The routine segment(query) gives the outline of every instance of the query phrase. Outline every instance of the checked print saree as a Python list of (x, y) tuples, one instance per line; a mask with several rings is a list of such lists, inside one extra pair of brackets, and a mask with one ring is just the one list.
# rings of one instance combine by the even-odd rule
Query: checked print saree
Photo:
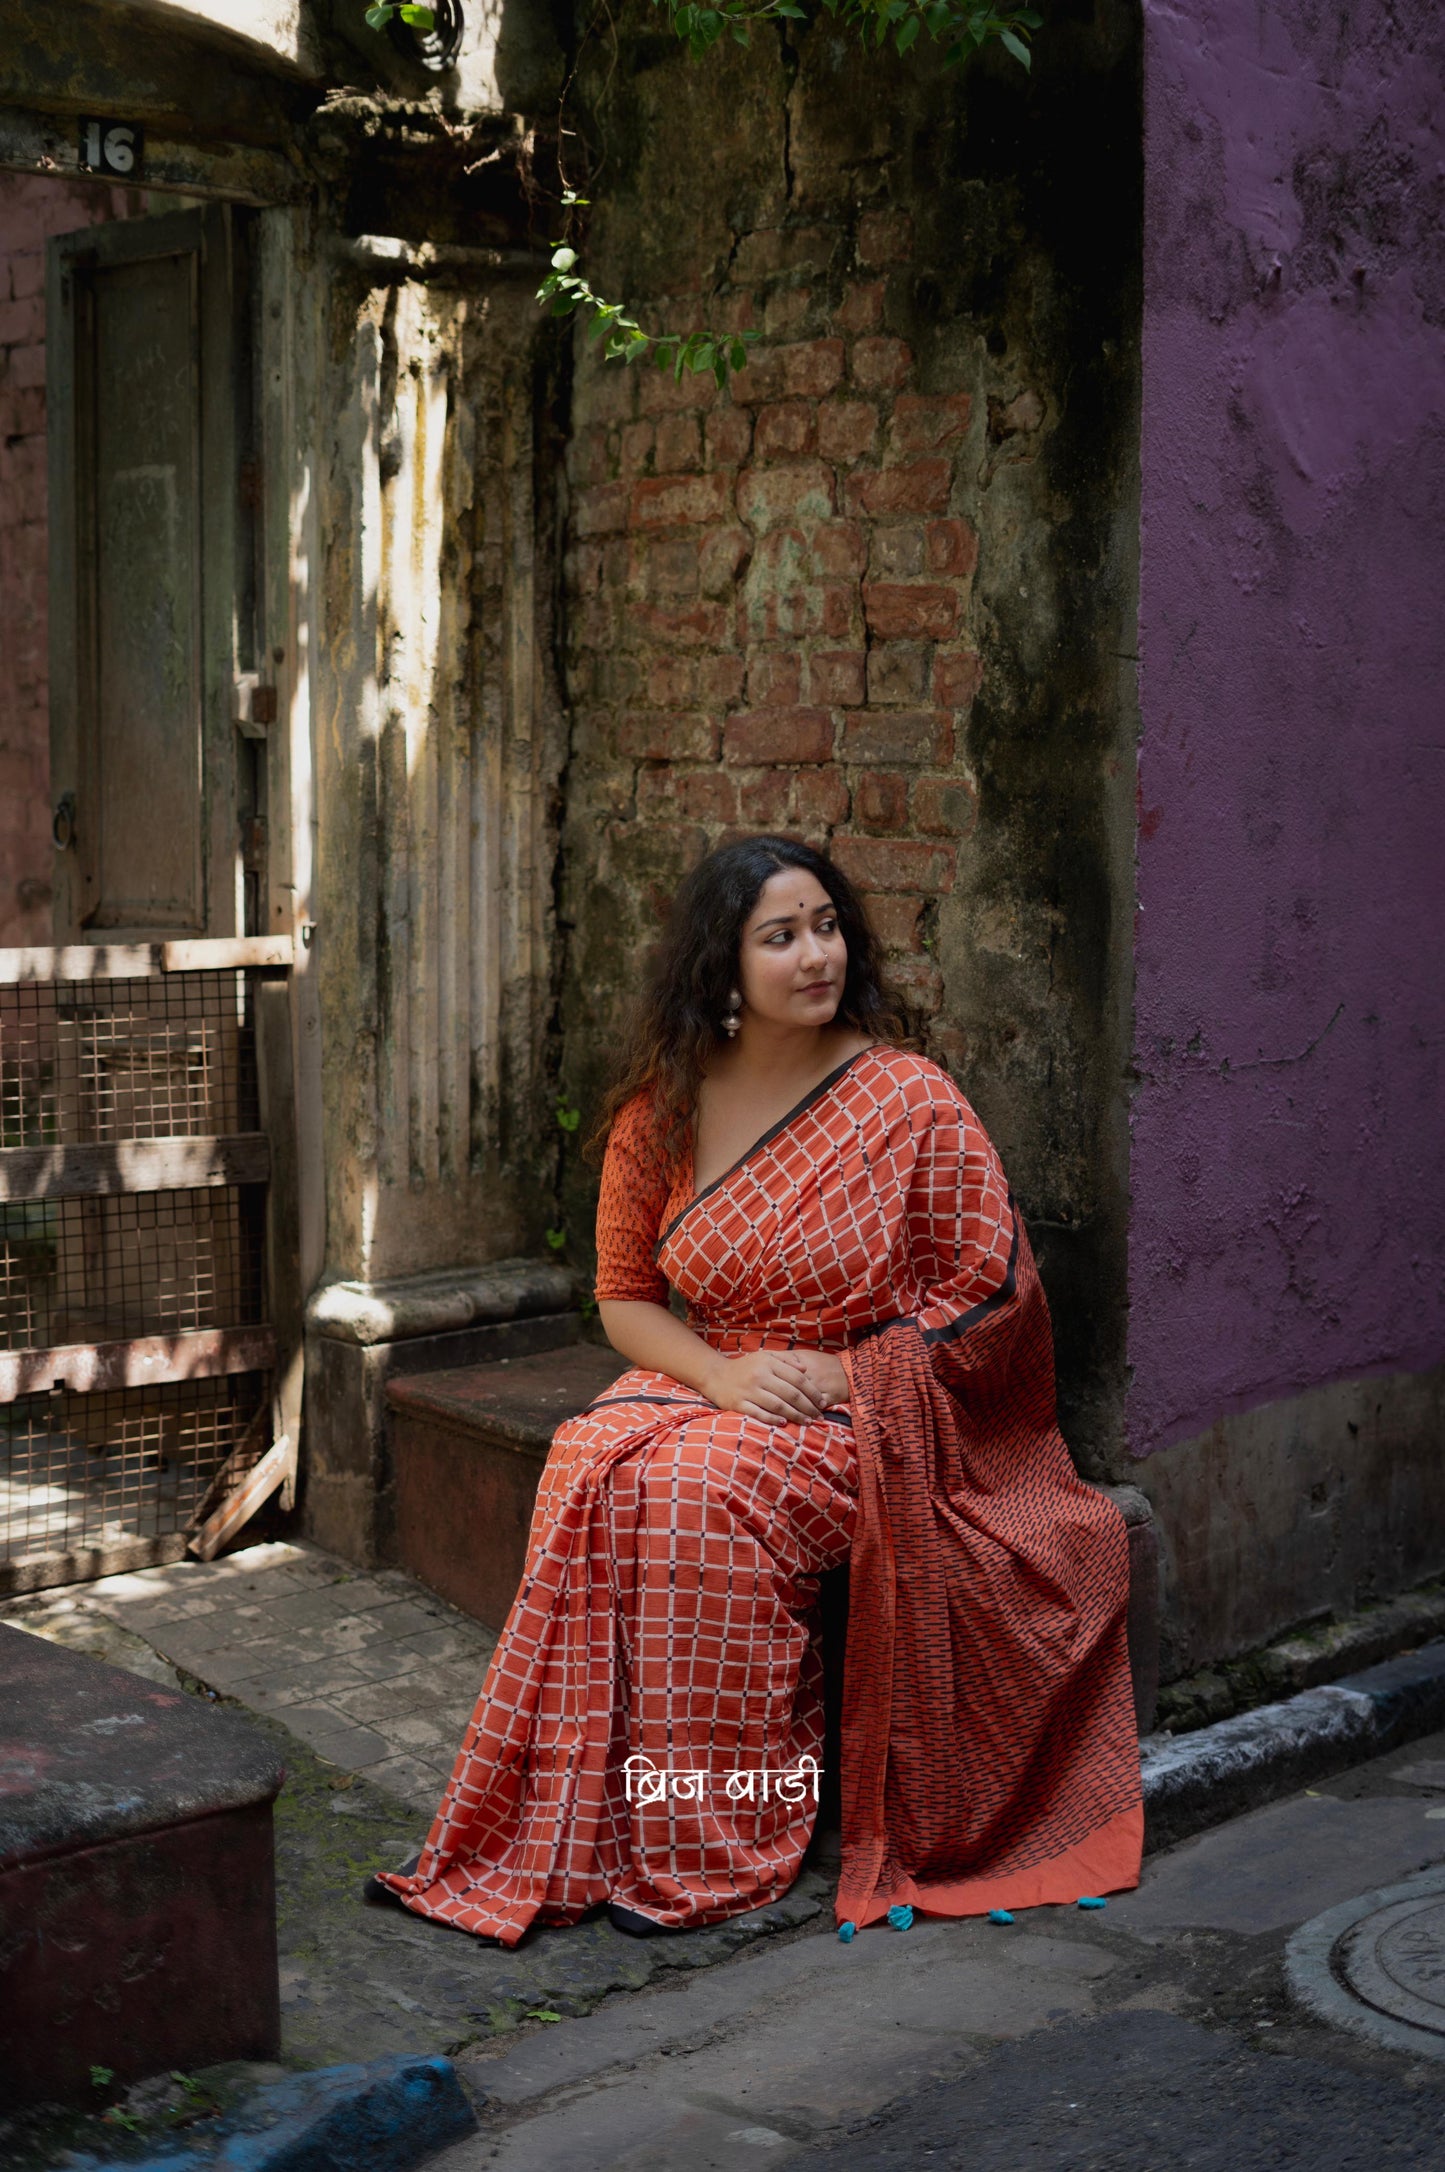
[(922, 1057), (879, 1046), (841, 1066), (719, 1180), (694, 1198), (690, 1166), (664, 1160), (643, 1096), (620, 1112), (609, 1142), (598, 1215), (599, 1299), (667, 1301), (669, 1284), (685, 1297), (691, 1324), (721, 1351), (793, 1346), (842, 1351), (854, 1387), (850, 1405), (813, 1422), (772, 1426), (719, 1410), (666, 1376), (632, 1370), (557, 1434), (539, 1493), (524, 1577), (415, 1875), (386, 1878), (413, 1911), (514, 1945), (532, 1922), (570, 1923), (609, 1898), (671, 1926), (707, 1924), (780, 1898), (796, 1875), (816, 1816), (808, 1763), (823, 1758), (822, 1674), (814, 1606), (824, 1570), (851, 1561), (843, 1720), (843, 1872), (837, 1914), (862, 1925), (899, 1900), (945, 1915), (1076, 1898), (1136, 1884), (1143, 1828), (1126, 1636), (1127, 1538), (1115, 1508), (1075, 1475), (1056, 1425), (1049, 1315), (1026, 1238), (990, 1144), (948, 1075)]

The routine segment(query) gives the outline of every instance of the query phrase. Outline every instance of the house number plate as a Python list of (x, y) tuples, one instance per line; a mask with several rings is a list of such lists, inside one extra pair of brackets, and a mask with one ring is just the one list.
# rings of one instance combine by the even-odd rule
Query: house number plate
[(133, 183), (140, 180), (143, 169), (144, 132), (141, 126), (112, 119), (82, 118), (80, 122), (80, 163), (83, 169), (112, 176)]

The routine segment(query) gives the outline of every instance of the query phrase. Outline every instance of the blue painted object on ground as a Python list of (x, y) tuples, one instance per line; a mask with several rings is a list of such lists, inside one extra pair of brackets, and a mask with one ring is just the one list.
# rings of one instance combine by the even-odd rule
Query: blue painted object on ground
[(912, 1927), (914, 1916), (912, 1906), (905, 1904), (899, 1904), (888, 1909), (887, 1920), (891, 1928), (899, 1931), (905, 1931)]
[(1012, 1925), (1015, 1919), (1012, 1913), (1005, 1909), (997, 1908), (989, 1911), (987, 1919), (990, 1923), (1007, 1926)]
[(124, 2161), (128, 2172), (404, 2172), (435, 2150), (475, 2130), (475, 2117), (450, 2060), (442, 2057), (400, 2057), (387, 2060), (313, 2070), (258, 2089), (234, 2110), (189, 2132), (183, 2143), (164, 2145), (146, 2159), (108, 2159), (90, 2155), (71, 2159), (72, 2172), (96, 2172)]
[(1104, 1909), (1107, 1905), (1106, 1899), (1097, 1897), (1080, 1897), (1076, 1904), (1078, 1908), (1088, 1910), (1097, 1910)]
[(839, 1926), (838, 1937), (841, 1942), (848, 1943), (852, 1941), (856, 1934), (857, 1926), (853, 1921), (846, 1921)]

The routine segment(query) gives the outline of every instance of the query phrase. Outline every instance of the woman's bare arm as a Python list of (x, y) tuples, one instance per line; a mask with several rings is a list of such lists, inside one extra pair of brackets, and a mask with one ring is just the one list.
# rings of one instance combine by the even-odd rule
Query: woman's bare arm
[(663, 1373), (698, 1392), (717, 1407), (755, 1417), (770, 1423), (812, 1420), (837, 1397), (827, 1394), (819, 1376), (822, 1354), (762, 1351), (724, 1358), (664, 1306), (644, 1301), (602, 1300), (599, 1307), (603, 1328), (613, 1348), (635, 1366)]

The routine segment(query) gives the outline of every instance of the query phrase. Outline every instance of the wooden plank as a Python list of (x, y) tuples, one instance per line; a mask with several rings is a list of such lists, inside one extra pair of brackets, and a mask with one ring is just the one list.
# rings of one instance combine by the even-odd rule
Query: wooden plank
[(204, 1329), (96, 1344), (81, 1344), (0, 1352), (0, 1404), (9, 1404), (23, 1396), (50, 1392), (54, 1388), (83, 1394), (271, 1369), (275, 1352), (274, 1330), (267, 1324), (240, 1328)]
[(262, 1405), (245, 1429), (240, 1439), (218, 1469), (206, 1491), (197, 1504), (186, 1529), (188, 1541), (210, 1519), (239, 1481), (255, 1465), (275, 1437), (270, 1400)]
[(203, 1561), (210, 1561), (277, 1489), (287, 1483), (293, 1475), (294, 1455), (290, 1439), (284, 1434), (266, 1453), (222, 1504), (189, 1540), (189, 1550)]
[(290, 969), (294, 958), (293, 939), (288, 934), (220, 939), (186, 939), (166, 941), (160, 945), (162, 969), (167, 973), (237, 969)]
[(87, 1196), (114, 1196), (267, 1182), (271, 1171), (270, 1141), (264, 1132), (237, 1135), (135, 1139), (108, 1143), (0, 1149), (0, 1202)]
[(98, 979), (126, 979), (147, 978), (157, 975), (160, 969), (158, 946), (151, 944), (98, 944), (0, 949), (0, 985), (55, 981), (82, 982)]
[(150, 1567), (177, 1562), (186, 1557), (186, 1534), (178, 1532), (155, 1537), (113, 1541), (64, 1553), (0, 1560), (0, 1598), (93, 1581), (115, 1574), (132, 1573)]

